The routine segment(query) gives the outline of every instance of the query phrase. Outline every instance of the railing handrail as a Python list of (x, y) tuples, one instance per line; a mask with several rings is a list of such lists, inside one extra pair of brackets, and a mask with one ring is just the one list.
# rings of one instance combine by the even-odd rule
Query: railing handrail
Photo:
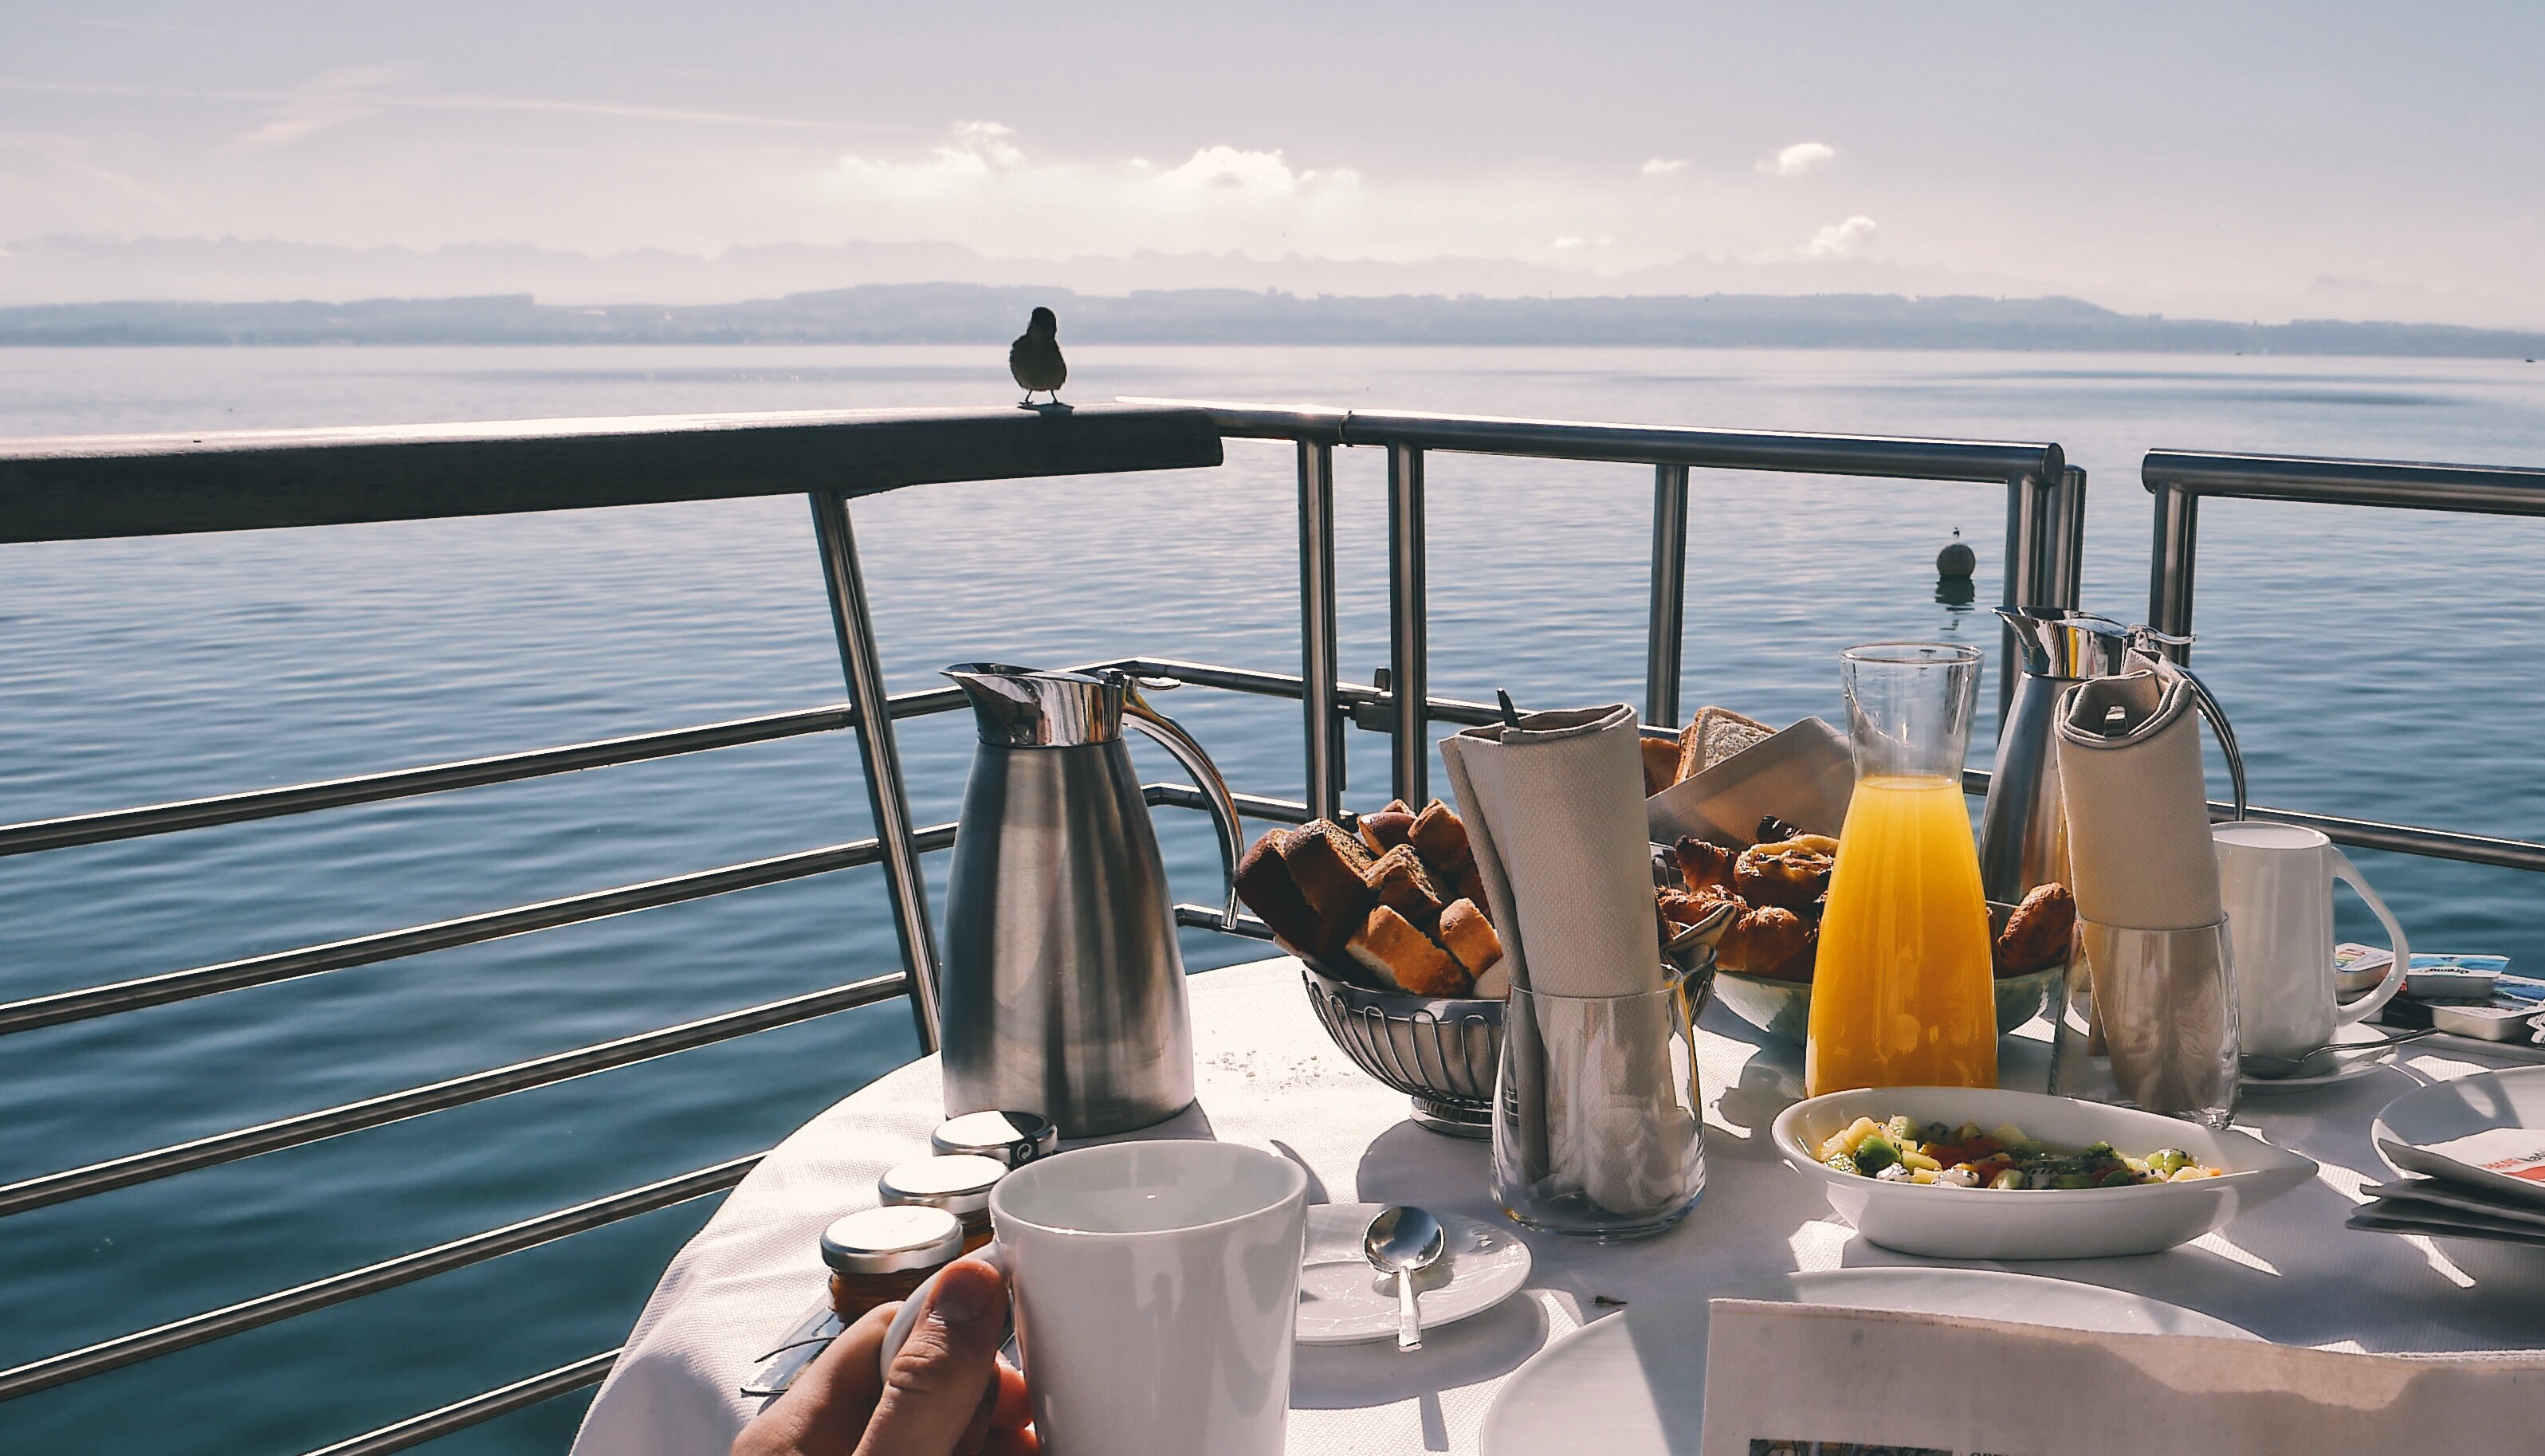
[(2155, 449), (2143, 457), (2142, 482), (2152, 494), (2172, 488), (2191, 495), (2504, 515), (2545, 515), (2545, 468), (2395, 461), (2374, 459)]
[(1224, 461), (1220, 437), (1202, 411), (1101, 404), (1063, 409), (856, 410), (483, 422), (436, 425), (0, 439), (0, 543), (79, 539), (381, 522), (798, 494), (860, 496), (918, 484), (1215, 466)]
[(1459, 452), (1714, 468), (1999, 483), (2017, 473), (2056, 481), (2066, 466), (2060, 445), (1828, 433), (1744, 431), (1706, 427), (1655, 426), (1312, 406), (1282, 407), (1227, 402), (1124, 396), (1122, 405), (1202, 410), (1223, 436), (1369, 446), (1403, 445)]

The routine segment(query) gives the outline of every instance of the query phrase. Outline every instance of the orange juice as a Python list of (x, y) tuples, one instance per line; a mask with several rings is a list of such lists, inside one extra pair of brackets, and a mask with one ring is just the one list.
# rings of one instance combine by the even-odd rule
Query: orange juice
[(1888, 773), (1858, 780), (1847, 814), (1821, 927), (1805, 1062), (1807, 1096), (1855, 1088), (1929, 1085), (1988, 1088), (1996, 1086), (1996, 1031), (1990, 927), (1961, 784), (1938, 776)]

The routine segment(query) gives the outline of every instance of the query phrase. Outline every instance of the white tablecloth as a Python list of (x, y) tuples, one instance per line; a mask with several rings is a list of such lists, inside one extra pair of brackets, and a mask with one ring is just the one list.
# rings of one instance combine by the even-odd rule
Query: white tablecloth
[[(1801, 1092), (1797, 1055), (1759, 1044), (1754, 1033), (1719, 1007), (1708, 1009), (1698, 1038), (1707, 1111), (1708, 1187), (1700, 1206), (1676, 1230), (1643, 1242), (1603, 1247), (1531, 1234), (1535, 1269), (1527, 1290), (1497, 1310), (1428, 1335), (1425, 1350), (1401, 1355), (1386, 1343), (1297, 1350), (1288, 1448), (1299, 1453), (1475, 1452), (1482, 1416), (1501, 1380), (1547, 1341), (1623, 1303), (1719, 1290), (1786, 1271), (1924, 1261), (1864, 1244), (1765, 1143), (1768, 1123)], [(2263, 1136), (2320, 1160), (2320, 1179), (2214, 1235), (2161, 1255), (2007, 1266), (2131, 1290), (2206, 1312), (2280, 1342), (2381, 1351), (2516, 1348), (2545, 1343), (2545, 1252), (2351, 1231), (2341, 1226), (2362, 1185), (2387, 1178), (2366, 1131), (2382, 1104), (2418, 1084), (2486, 1068), (2453, 1051), (2411, 1054), (2367, 1077), (2310, 1092), (2248, 1098), (2241, 1121)], [(740, 1396), (739, 1385), (822, 1294), (817, 1234), (838, 1213), (874, 1204), (874, 1180), (887, 1166), (923, 1155), (943, 1109), (934, 1058), (898, 1070), (821, 1113), (778, 1147), (670, 1264), (583, 1423), (576, 1456), (719, 1456), (760, 1403)], [(1198, 1051), (1196, 1106), (1139, 1137), (1206, 1136), (1280, 1151), (1308, 1166), (1313, 1201), (1408, 1202), (1492, 1219), (1485, 1145), (1432, 1134), (1408, 1120), (1406, 1101), (1363, 1076), (1313, 1021), (1295, 962), (1283, 958), (1206, 973), (1190, 983)], [(2007, 1086), (2040, 1086), (2046, 1048), (2018, 1039), (2007, 1045)]]

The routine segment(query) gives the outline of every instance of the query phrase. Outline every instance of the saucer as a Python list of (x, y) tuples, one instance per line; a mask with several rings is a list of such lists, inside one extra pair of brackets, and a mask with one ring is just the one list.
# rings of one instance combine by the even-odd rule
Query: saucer
[[(1307, 1211), (1306, 1252), (1294, 1338), (1305, 1345), (1348, 1344), (1396, 1336), (1398, 1313), (1393, 1275), (1382, 1275), (1365, 1260), (1361, 1244), (1368, 1227), (1386, 1204), (1312, 1204)], [(1522, 1287), (1532, 1267), (1529, 1251), (1514, 1232), (1457, 1214), (1439, 1214), (1446, 1241), (1442, 1258), (1416, 1278), (1417, 1303), (1426, 1332), (1492, 1309)]]
[[(2333, 1072), (2311, 1077), (2268, 1079), (2240, 1074), (2240, 1086), (2249, 1094), (2303, 1091), (2343, 1083), (2369, 1075), (2390, 1065), (2395, 1056), (2410, 1050), (2418, 1043), (2407, 1043), (2391, 1049), (2381, 1055), (2356, 1058), (2340, 1065)], [(2339, 1027), (2335, 1034), (2336, 1045), (2368, 1043), (2394, 1033), (2393, 1028), (2355, 1023)]]

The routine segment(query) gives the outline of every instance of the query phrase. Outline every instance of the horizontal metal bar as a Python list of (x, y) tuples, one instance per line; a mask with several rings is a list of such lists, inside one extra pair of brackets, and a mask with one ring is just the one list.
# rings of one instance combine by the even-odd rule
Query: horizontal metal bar
[(1788, 472), (2003, 483), (2011, 475), (2030, 473), (2050, 482), (2061, 478), (2066, 462), (2058, 445), (1649, 426), (1309, 407), (1284, 408), (1222, 402), (1125, 398), (1122, 404), (1203, 410), (1222, 435), (1351, 445), (1392, 445), (1504, 455)]
[[(1304, 695), (1303, 682), (1298, 676), (1187, 662), (1182, 660), (1143, 657), (1122, 659), (1108, 665), (1143, 676), (1170, 677), (1192, 685), (1296, 700)], [(1475, 726), (1502, 722), (1497, 705), (1432, 695), (1429, 699), (1432, 719)], [(1337, 683), (1337, 702), (1346, 709), (1394, 703), (1392, 694), (1367, 684)]]
[[(1315, 817), (1308, 806), (1301, 802), (1232, 792), (1231, 796), (1242, 817), (1287, 824), (1302, 824)], [(1160, 782), (1143, 784), (1144, 801), (1151, 806), (1170, 806), (1209, 811), (1209, 800), (1195, 785)]]
[(1248, 937), (1271, 940), (1274, 932), (1264, 922), (1250, 915), (1240, 914), (1233, 929), (1222, 926), (1222, 909), (1189, 903), (1179, 903), (1174, 907), (1177, 925), (1187, 928), (1211, 930)]
[(488, 1391), (308, 1453), (307, 1456), (387, 1456), (604, 1380), (624, 1348), (601, 1352), (522, 1381)]
[(916, 484), (1215, 466), (1224, 460), (1220, 438), (1205, 416), (1194, 410), (1093, 405), (1064, 410), (908, 410), (695, 415), (163, 435), (0, 440), (0, 541), (58, 540), (441, 518), (839, 491), (861, 496)]
[[(880, 861), (878, 842), (868, 839), (784, 855), (312, 946), (0, 1004), (0, 1035), (279, 982), (718, 895)], [(955, 826), (945, 823), (921, 831), (916, 839), (924, 850), (950, 846)]]
[(445, 1272), (731, 1188), (760, 1162), (764, 1154), (754, 1154), (499, 1228), (0, 1371), (0, 1401), (11, 1400)]
[(18, 1213), (274, 1151), (311, 1143), (504, 1094), (562, 1082), (883, 1001), (903, 993), (906, 976), (897, 972), (663, 1028), (187, 1142), (0, 1185), (0, 1215)]
[(2293, 456), (2153, 450), (2144, 457), (2141, 478), (2151, 493), (2166, 485), (2196, 495), (2504, 515), (2545, 516), (2545, 469)]

